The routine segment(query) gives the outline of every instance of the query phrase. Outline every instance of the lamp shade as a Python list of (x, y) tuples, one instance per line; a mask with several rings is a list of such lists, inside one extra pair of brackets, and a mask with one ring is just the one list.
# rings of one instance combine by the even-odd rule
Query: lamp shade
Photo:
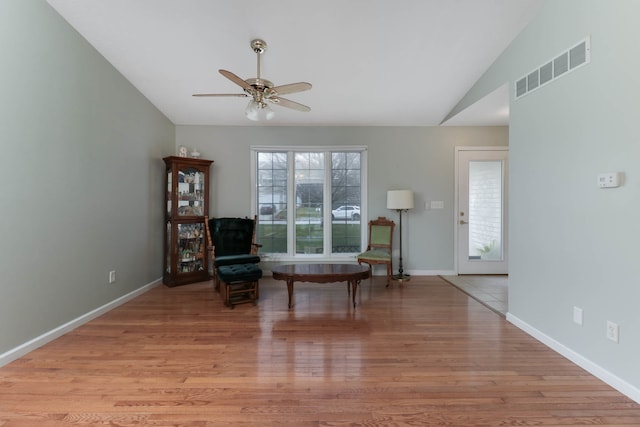
[(389, 190), (387, 193), (387, 209), (402, 210), (411, 209), (414, 207), (413, 192), (410, 190)]

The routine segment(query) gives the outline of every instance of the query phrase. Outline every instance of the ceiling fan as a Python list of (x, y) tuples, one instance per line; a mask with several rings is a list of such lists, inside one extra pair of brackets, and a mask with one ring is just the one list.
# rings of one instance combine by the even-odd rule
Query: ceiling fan
[(267, 45), (265, 41), (260, 39), (251, 40), (250, 46), (257, 55), (257, 77), (244, 80), (233, 73), (220, 68), (219, 72), (225, 77), (242, 88), (245, 93), (237, 94), (212, 94), (204, 93), (192, 95), (196, 97), (252, 97), (245, 111), (247, 118), (254, 121), (269, 120), (273, 118), (274, 114), (267, 102), (268, 101), (273, 104), (303, 112), (307, 112), (311, 110), (308, 106), (281, 97), (281, 95), (295, 93), (310, 90), (312, 85), (306, 82), (301, 82), (275, 86), (271, 81), (261, 78), (260, 69), (260, 57), (265, 52)]

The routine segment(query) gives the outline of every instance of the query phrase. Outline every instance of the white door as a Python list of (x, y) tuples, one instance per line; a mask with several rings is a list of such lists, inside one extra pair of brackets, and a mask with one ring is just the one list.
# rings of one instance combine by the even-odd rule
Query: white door
[(508, 178), (508, 147), (456, 147), (457, 187), (457, 206), (455, 219), (457, 255), (457, 274), (508, 274), (507, 258), (508, 252), (507, 244), (508, 218), (507, 212)]

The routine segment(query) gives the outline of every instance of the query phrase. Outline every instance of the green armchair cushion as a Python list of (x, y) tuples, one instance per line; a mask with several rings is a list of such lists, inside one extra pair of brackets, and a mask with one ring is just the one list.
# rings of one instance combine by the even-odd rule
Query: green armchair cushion
[(377, 250), (373, 249), (375, 250), (370, 250), (362, 253), (358, 255), (357, 259), (383, 260), (390, 260), (390, 255), (387, 251), (381, 250)]
[(254, 220), (249, 218), (211, 218), (209, 221), (209, 227), (213, 244), (215, 248), (215, 253), (216, 257), (221, 256), (244, 254), (248, 254), (252, 252), (252, 244)]
[(254, 253), (253, 241), (254, 229), (254, 220), (250, 218), (212, 218), (208, 220), (211, 237), (215, 250), (214, 264), (216, 267), (236, 264), (254, 264), (260, 262), (260, 257)]
[(222, 282), (227, 283), (251, 282), (256, 281), (262, 277), (262, 270), (255, 264), (237, 264), (235, 265), (222, 266), (218, 268), (218, 276)]
[(239, 255), (216, 256), (215, 259), (214, 264), (216, 267), (232, 265), (237, 264), (255, 264), (260, 262), (261, 260), (258, 255), (246, 254), (237, 254)]
[(384, 225), (385, 226), (379, 225), (372, 225), (370, 233), (370, 244), (375, 245), (381, 245), (379, 244), (389, 245), (390, 243), (389, 241), (391, 234), (392, 227)]

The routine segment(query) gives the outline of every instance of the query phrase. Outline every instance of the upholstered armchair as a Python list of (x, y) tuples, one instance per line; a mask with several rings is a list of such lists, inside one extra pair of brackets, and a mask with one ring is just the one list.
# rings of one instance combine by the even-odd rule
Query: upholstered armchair
[(230, 306), (243, 302), (255, 302), (259, 295), (258, 281), (262, 276), (262, 272), (258, 265), (260, 258), (257, 253), (260, 245), (255, 242), (256, 224), (256, 217), (252, 218), (210, 218), (206, 225), (207, 231), (208, 247), (212, 261), (215, 289), (221, 292), (225, 305)]

